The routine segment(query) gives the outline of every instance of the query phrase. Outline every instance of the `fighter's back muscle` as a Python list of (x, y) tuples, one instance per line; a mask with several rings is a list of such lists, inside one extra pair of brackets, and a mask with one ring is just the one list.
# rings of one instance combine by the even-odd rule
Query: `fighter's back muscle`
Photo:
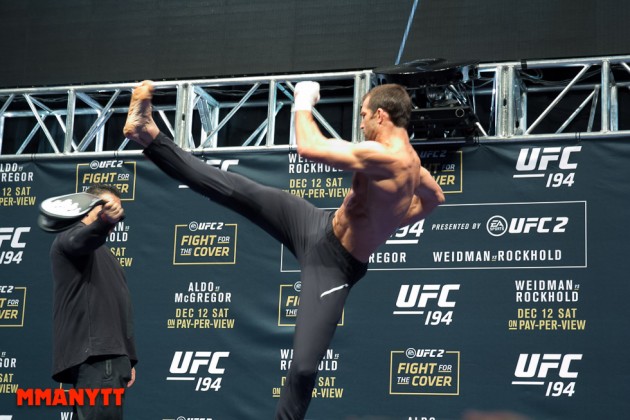
[(420, 165), (419, 159), (410, 146), (410, 154), (404, 153), (392, 164), (393, 177), (377, 178), (359, 172), (354, 175), (351, 190), (337, 212), (334, 223), (335, 233), (346, 249), (359, 259), (365, 261), (400, 225), (409, 208), (416, 187), (419, 181)]

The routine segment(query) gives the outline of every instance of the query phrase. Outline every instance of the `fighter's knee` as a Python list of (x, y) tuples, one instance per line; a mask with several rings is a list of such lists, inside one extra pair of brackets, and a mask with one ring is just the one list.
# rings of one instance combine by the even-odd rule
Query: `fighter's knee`
[(296, 377), (303, 378), (308, 378), (306, 379), (314, 378), (317, 374), (317, 364), (301, 362), (299, 361), (293, 360), (290, 370), (290, 374)]

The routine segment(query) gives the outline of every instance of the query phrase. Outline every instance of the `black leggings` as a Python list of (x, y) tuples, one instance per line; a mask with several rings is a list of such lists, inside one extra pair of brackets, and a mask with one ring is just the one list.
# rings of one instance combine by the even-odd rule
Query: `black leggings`
[(301, 268), (301, 287), (299, 307), (297, 313), (292, 360), (276, 411), (276, 420), (292, 420), (304, 418), (314, 387), (318, 364), (328, 348), (341, 315), (349, 290), (367, 272), (367, 264), (357, 260), (344, 248), (334, 234), (332, 228), (333, 212), (320, 209), (305, 200), (275, 188), (264, 186), (238, 174), (222, 171), (205, 163), (179, 148), (167, 137), (161, 133), (144, 152), (155, 164), (172, 177), (184, 183), (197, 192), (246, 217), (283, 244), (296, 256)]

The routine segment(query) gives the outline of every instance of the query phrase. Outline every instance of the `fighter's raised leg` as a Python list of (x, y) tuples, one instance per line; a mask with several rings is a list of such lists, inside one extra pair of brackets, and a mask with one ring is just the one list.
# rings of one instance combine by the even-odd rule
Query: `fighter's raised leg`
[(134, 90), (124, 131), (126, 137), (139, 143), (144, 147), (144, 154), (149, 158), (168, 175), (187, 185), (193, 190), (246, 217), (284, 244), (299, 258), (303, 252), (309, 248), (315, 214), (323, 211), (306, 201), (278, 189), (262, 185), (236, 173), (223, 171), (204, 162), (175, 145), (173, 141), (161, 132), (151, 116), (152, 107), (151, 102), (153, 86), (150, 81), (146, 81)]

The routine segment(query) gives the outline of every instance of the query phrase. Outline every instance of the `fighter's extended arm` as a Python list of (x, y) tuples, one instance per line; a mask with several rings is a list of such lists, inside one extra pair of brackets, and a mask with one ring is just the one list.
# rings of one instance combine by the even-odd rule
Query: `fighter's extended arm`
[(326, 138), (321, 132), (312, 114), (312, 108), (319, 99), (319, 85), (315, 82), (301, 82), (296, 85), (295, 94), (295, 125), (297, 148), (298, 154), (303, 157), (318, 162), (325, 163), (339, 169), (360, 172), (365, 172), (373, 175), (392, 176), (389, 163), (395, 162), (395, 157), (386, 151), (383, 146), (375, 142), (364, 142), (356, 144), (343, 140)]
[(420, 175), (420, 182), (415, 191), (409, 210), (400, 225), (402, 227), (423, 219), (435, 209), (436, 207), (445, 202), (445, 198), (442, 189), (431, 175), (427, 169), (421, 166)]

